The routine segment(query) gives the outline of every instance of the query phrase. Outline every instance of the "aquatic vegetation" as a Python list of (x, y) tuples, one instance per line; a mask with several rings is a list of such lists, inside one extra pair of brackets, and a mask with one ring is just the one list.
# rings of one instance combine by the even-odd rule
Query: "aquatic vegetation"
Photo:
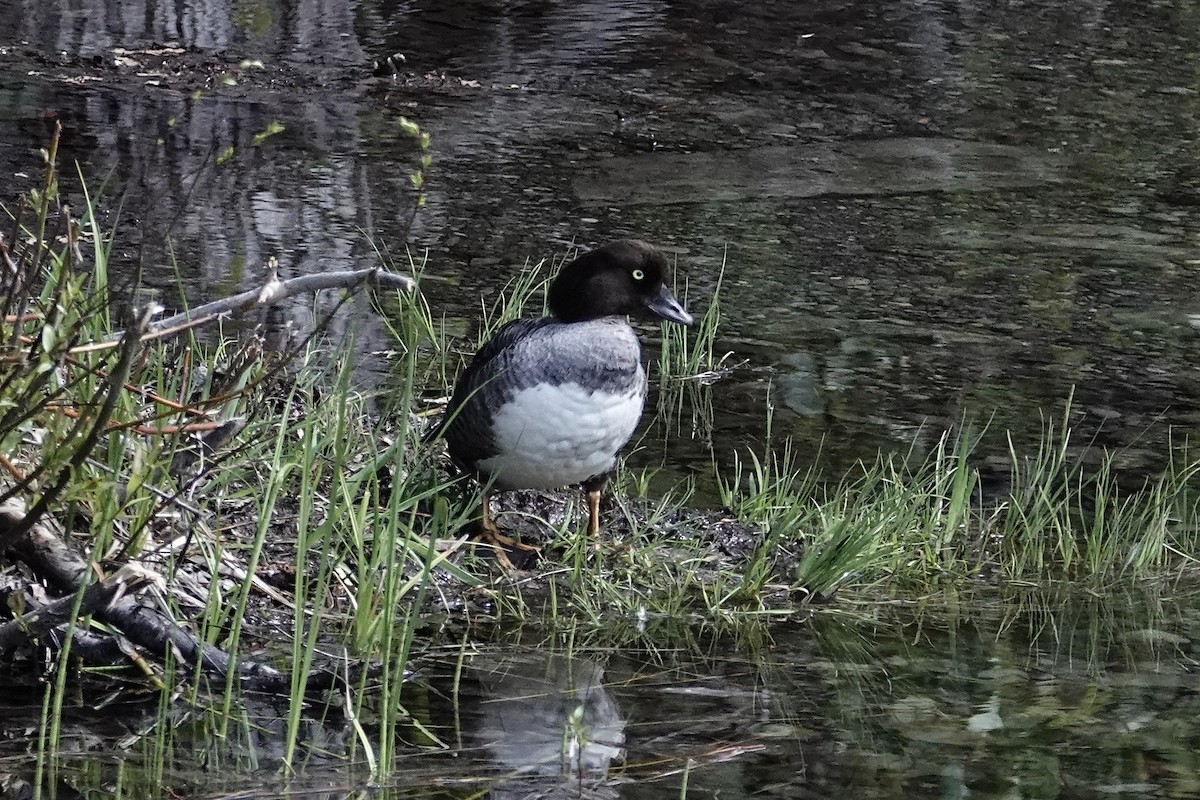
[(1036, 586), (1066, 583), (1097, 589), (1146, 580), (1171, 580), (1196, 571), (1200, 529), (1196, 500), (1198, 464), (1182, 446), (1165, 470), (1128, 489), (1115, 463), (1120, 454), (1071, 448), (1071, 429), (1047, 423), (1039, 452), (1027, 458), (1014, 451), (1004, 490), (986, 489), (973, 455), (973, 437), (965, 432), (946, 432), (929, 455), (883, 455), (873, 464), (865, 464), (834, 486), (819, 486), (810, 476), (788, 467), (790, 445), (736, 461), (734, 471), (722, 484), (723, 501), (744, 518), (766, 524), (774, 547), (799, 550), (792, 590), (825, 595), (841, 584), (895, 591), (927, 589), (976, 581), (1021, 582)]

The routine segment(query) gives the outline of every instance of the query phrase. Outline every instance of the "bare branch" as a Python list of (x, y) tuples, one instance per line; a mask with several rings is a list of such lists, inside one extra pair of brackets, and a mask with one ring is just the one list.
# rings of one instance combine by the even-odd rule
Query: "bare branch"
[[(364, 284), (415, 291), (416, 283), (407, 276), (373, 268), (361, 270), (331, 272), (301, 276), (281, 281), (272, 278), (263, 286), (209, 303), (151, 324), (142, 335), (143, 341), (183, 331), (203, 322), (208, 322), (235, 311), (270, 305), (288, 297), (330, 289), (351, 289)], [(115, 347), (125, 332), (118, 330), (104, 341), (75, 347), (69, 352), (76, 354)]]
[[(52, 629), (69, 621), (76, 606), (76, 596), (68, 595), (39, 608), (28, 612), (0, 626), (0, 655), (7, 653), (27, 641), (34, 641), (44, 638)], [(132, 564), (123, 567), (112, 575), (87, 587), (78, 603), (77, 618), (92, 615), (109, 606), (129, 592), (151, 583), (164, 584), (161, 576)]]

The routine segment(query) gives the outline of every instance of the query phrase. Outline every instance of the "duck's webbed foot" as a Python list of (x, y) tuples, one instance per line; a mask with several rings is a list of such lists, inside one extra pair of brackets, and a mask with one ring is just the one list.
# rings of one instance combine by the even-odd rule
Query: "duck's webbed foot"
[[(515, 571), (519, 568), (513, 563), (510, 552), (522, 551), (526, 553), (537, 553), (541, 551), (539, 547), (521, 542), (503, 534), (492, 517), (490, 511), (490, 496), (486, 494), (483, 498), (479, 533), (475, 536), (477, 540), (492, 547), (495, 555), (495, 562), (505, 571)], [(520, 559), (523, 564), (529, 560), (529, 556), (525, 556)]]

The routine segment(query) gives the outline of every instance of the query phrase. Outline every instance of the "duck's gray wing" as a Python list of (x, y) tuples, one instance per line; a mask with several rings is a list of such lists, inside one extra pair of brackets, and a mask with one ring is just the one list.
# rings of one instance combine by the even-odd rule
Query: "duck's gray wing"
[(442, 434), (447, 442), (451, 457), (461, 469), (474, 472), (479, 461), (497, 455), (492, 432), (493, 414), (518, 387), (513, 383), (516, 362), (529, 358), (524, 348), (517, 346), (527, 337), (548, 326), (562, 324), (551, 318), (542, 318), (513, 320), (501, 327), (491, 339), (482, 346), (459, 377), (443, 418), (433, 435)]

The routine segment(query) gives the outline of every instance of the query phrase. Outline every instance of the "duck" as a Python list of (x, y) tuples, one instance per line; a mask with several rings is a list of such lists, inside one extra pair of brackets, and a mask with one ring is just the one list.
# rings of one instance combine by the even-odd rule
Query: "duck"
[(694, 320), (666, 284), (669, 264), (662, 251), (643, 241), (625, 238), (584, 253), (564, 266), (552, 280), (547, 291), (548, 317), (515, 319), (502, 326), (475, 354), (458, 379), (438, 430), (445, 440), (450, 459), (460, 472), (473, 476), (483, 487), (479, 525), (481, 538), (494, 546), (499, 563), (508, 561), (502, 546), (536, 549), (503, 536), (491, 515), (490, 500), (493, 492), (521, 489), (553, 489), (582, 484), (588, 507), (588, 534), (598, 542), (600, 530), (599, 508), (602, 490), (642, 416), (647, 386), (639, 339), (628, 321), (629, 315), (661, 319), (688, 327)]

